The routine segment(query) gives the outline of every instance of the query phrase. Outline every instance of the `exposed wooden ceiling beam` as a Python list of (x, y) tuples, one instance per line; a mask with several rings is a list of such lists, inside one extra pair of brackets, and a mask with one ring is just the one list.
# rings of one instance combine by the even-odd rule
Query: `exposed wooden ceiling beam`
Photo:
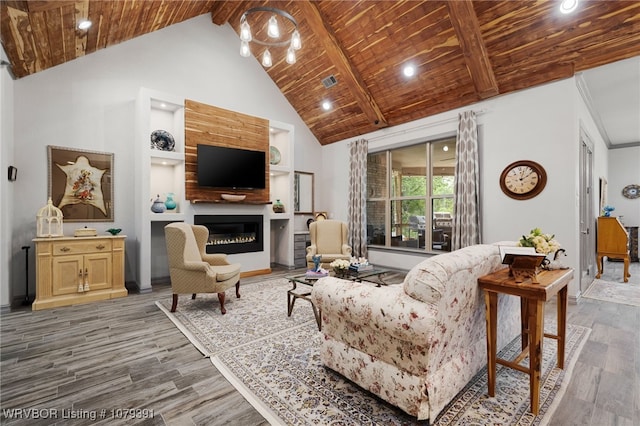
[(223, 1), (219, 1), (214, 3), (211, 9), (211, 14), (212, 22), (216, 25), (223, 25), (228, 22), (231, 17), (235, 15), (238, 9), (243, 6), (244, 2)]
[(482, 100), (499, 94), (498, 84), (490, 62), (487, 49), (482, 37), (478, 20), (471, 0), (461, 0), (457, 1), (447, 1), (451, 22), (458, 38), (463, 52), (464, 58), (472, 80), (478, 95)]
[(355, 98), (358, 105), (370, 121), (375, 125), (379, 127), (386, 127), (388, 124), (383, 114), (363, 80), (358, 71), (353, 67), (344, 51), (341, 47), (332, 29), (327, 25), (315, 3), (308, 1), (301, 1), (296, 4), (315, 35), (322, 42), (328, 56), (338, 72), (344, 77), (345, 81)]

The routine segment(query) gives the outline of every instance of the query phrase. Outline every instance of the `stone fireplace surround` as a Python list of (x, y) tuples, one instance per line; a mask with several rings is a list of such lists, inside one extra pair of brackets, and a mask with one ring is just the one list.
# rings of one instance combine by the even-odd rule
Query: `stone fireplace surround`
[(220, 253), (231, 254), (255, 252), (260, 252), (264, 250), (264, 244), (263, 215), (194, 215), (194, 224), (206, 226), (209, 230), (209, 239), (206, 248), (206, 253)]

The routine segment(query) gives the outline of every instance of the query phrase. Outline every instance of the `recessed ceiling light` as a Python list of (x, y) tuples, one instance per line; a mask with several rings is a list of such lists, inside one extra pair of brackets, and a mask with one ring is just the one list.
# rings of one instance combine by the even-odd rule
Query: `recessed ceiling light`
[(331, 109), (331, 102), (327, 100), (324, 100), (322, 104), (322, 108), (326, 111), (327, 111)]
[(91, 21), (87, 20), (81, 20), (78, 24), (78, 28), (81, 30), (85, 30), (91, 27), (92, 23)]
[(414, 66), (411, 64), (407, 64), (409, 65), (405, 65), (403, 69), (403, 74), (407, 77), (411, 77), (415, 75), (416, 70)]
[(560, 7), (560, 11), (564, 14), (568, 14), (576, 10), (576, 9), (578, 5), (578, 0), (563, 0), (561, 3)]
[(449, 149), (450, 148), (446, 145), (444, 145), (442, 149), (443, 149), (443, 151), (447, 152)]

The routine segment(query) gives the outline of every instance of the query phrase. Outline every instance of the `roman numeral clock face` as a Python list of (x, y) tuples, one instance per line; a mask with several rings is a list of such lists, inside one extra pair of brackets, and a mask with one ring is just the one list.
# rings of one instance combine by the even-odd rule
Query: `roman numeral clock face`
[(544, 188), (546, 184), (546, 172), (542, 166), (532, 161), (522, 160), (508, 165), (503, 171), (500, 177), (500, 185), (503, 192), (508, 196), (514, 199), (523, 200), (532, 198), (539, 194)]

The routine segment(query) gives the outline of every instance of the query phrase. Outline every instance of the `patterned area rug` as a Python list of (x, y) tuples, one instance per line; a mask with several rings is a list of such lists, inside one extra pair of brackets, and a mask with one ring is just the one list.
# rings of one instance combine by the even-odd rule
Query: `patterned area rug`
[(607, 281), (600, 279), (595, 279), (583, 295), (583, 297), (621, 304), (636, 306), (640, 306), (640, 284), (630, 279), (628, 283), (620, 282)]
[[(417, 424), (416, 419), (381, 400), (321, 365), (318, 350), (321, 340), (309, 303), (299, 300), (294, 308), (292, 318), (286, 315), (286, 291), (291, 287), (284, 278), (241, 287), (242, 299), (228, 297), (227, 314), (221, 317), (215, 295), (199, 296), (194, 302), (187, 296), (180, 298), (176, 314), (169, 313), (170, 300), (158, 301), (158, 305), (199, 350), (210, 357), (216, 367), (271, 424), (302, 425), (332, 424), (385, 425), (406, 425)], [(486, 395), (486, 370), (481, 370), (433, 423), (438, 426), (495, 424), (506, 425), (545, 425), (562, 397), (579, 353), (588, 337), (590, 329), (569, 324), (564, 371), (555, 368), (556, 342), (552, 339), (545, 339), (540, 396), (540, 414), (534, 417), (529, 411), (529, 388), (527, 375), (501, 366), (497, 367), (496, 396), (491, 398)], [(517, 338), (501, 352), (501, 357), (509, 359), (519, 353), (520, 344)], [(555, 325), (549, 322), (546, 332), (553, 332)]]
[(235, 298), (235, 287), (227, 292), (225, 303), (227, 313), (221, 316), (217, 294), (198, 294), (196, 299), (192, 300), (190, 295), (180, 295), (175, 314), (170, 312), (171, 304), (170, 298), (155, 303), (205, 356), (211, 356), (226, 350), (256, 341), (262, 338), (296, 328), (314, 319), (310, 304), (300, 300), (296, 302), (291, 318), (287, 316), (287, 291), (291, 286), (286, 279), (278, 279), (254, 284), (241, 285), (240, 290), (241, 298)]

